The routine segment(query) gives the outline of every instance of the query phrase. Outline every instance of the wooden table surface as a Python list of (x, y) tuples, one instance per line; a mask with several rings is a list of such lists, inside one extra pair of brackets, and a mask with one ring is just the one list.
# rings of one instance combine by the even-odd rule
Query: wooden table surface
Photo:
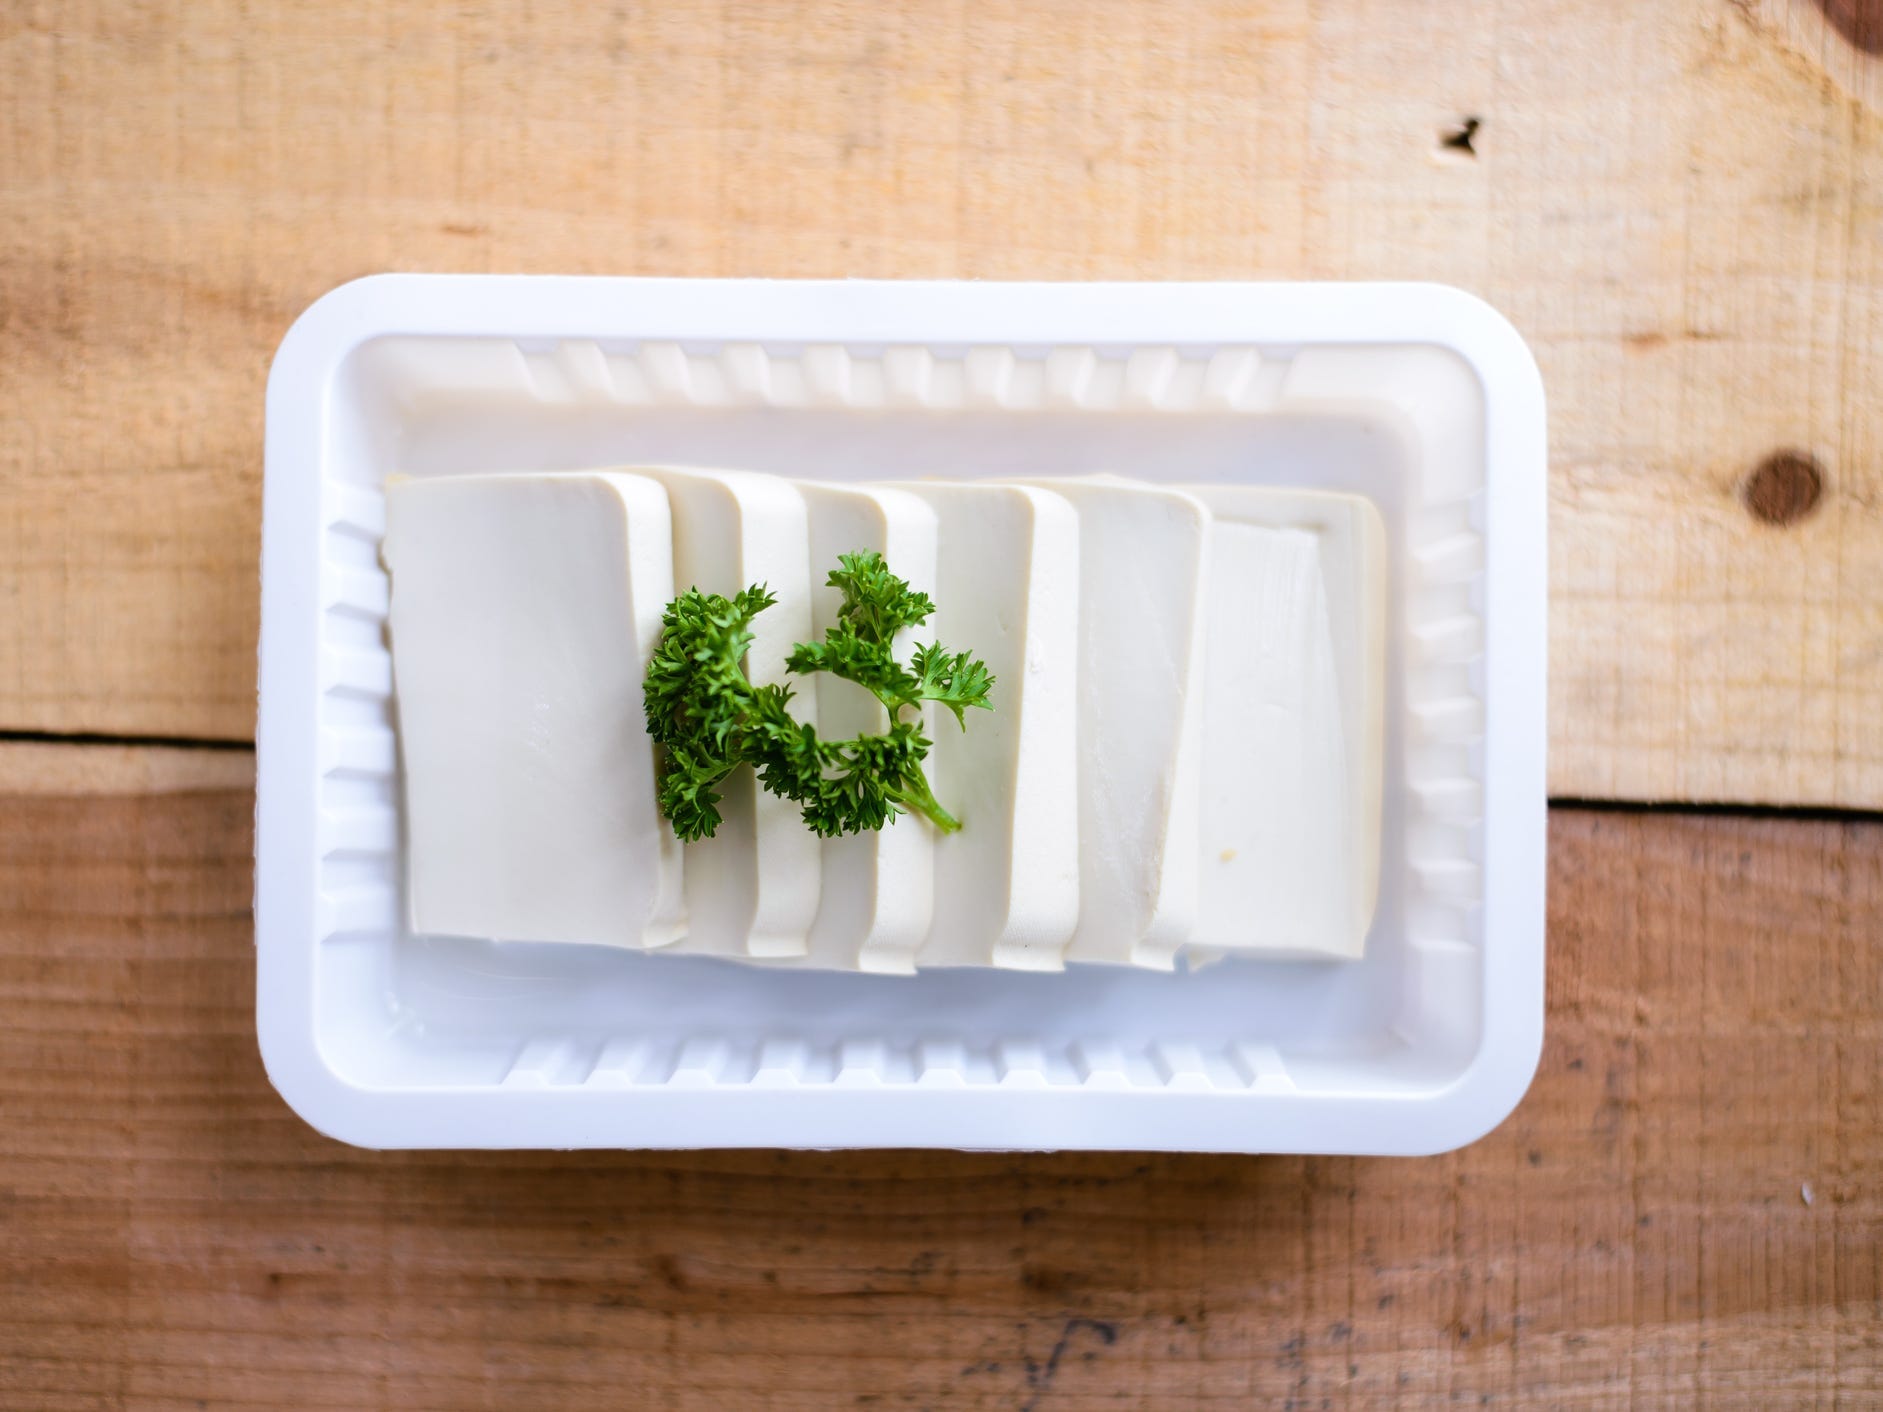
[[(673, 5), (25, 1), (0, 6), (0, 1220), (0, 1408), (931, 1408), (1883, 1406), (1883, 302), (1883, 5), (1874, 0), (1207, 0), (940, 0), (936, 3)], [(1552, 792), (1549, 1039), (1536, 1086), (1501, 1130), (1460, 1154), (1419, 1161), (927, 1154), (377, 1155), (339, 1147), (304, 1128), (267, 1087), (253, 1043), (250, 829), (262, 386), (273, 347), (300, 308), (341, 280), (381, 269), (1010, 278), (1441, 278), (1489, 296), (1534, 345), (1552, 402)]]

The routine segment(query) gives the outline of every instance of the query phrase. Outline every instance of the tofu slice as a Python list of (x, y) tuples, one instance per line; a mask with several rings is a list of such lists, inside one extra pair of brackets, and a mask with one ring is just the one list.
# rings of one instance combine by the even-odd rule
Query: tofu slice
[(1066, 498), (1078, 514), (1080, 570), (1078, 692), (1080, 851), (1080, 917), (1066, 959), (1171, 969), (1196, 920), (1198, 901), (1198, 768), (1202, 730), (1203, 594), (1212, 515), (1199, 499), (1182, 491), (1106, 476), (1035, 483)]
[[(746, 664), (748, 678), (759, 686), (782, 681), (790, 648), (812, 636), (807, 514), (797, 486), (781, 478), (749, 472), (649, 468), (635, 471), (664, 485), (672, 504), (674, 581), (678, 592), (692, 587), (729, 596), (754, 583), (766, 584), (778, 600), (755, 620)], [(805, 827), (798, 805), (761, 789), (751, 768), (739, 767), (723, 782), (722, 823), (714, 838), (685, 845), (688, 929), (672, 951), (688, 954), (766, 957), (802, 957), (819, 902), (821, 841)], [(815, 694), (800, 690), (790, 708), (798, 719), (815, 723)]]
[[(908, 975), (930, 926), (936, 830), (925, 819), (902, 814), (882, 829), (822, 841), (822, 893), (803, 965)], [(936, 596), (937, 516), (922, 500), (899, 489), (800, 483), (808, 514), (814, 638), (837, 625), (842, 593), (825, 581), (842, 554), (871, 550), (882, 553), (890, 569), (917, 590)], [(888, 726), (886, 709), (863, 688), (825, 672), (812, 676), (820, 731), (829, 740), (883, 732)], [(904, 661), (920, 629), (909, 629), (900, 645)], [(934, 739), (936, 724), (932, 707), (923, 716), (926, 732)]]
[(510, 940), (597, 943), (636, 948), (669, 943), (685, 926), (681, 849), (655, 807), (653, 749), (641, 720), (641, 682), (673, 584), (668, 497), (657, 483), (632, 475), (580, 473), (396, 479), (389, 484), (383, 558), (391, 574), (390, 630), (404, 776), (411, 924), (417, 932)]
[(1030, 970), (1059, 970), (1079, 915), (1077, 650), (1079, 571), (1079, 521), (1066, 499), (1040, 489), (1007, 485), (905, 482), (896, 486), (924, 500), (938, 515), (939, 544), (934, 635), (953, 650), (970, 650), (986, 661), (995, 678), (991, 711), (972, 711), (965, 732), (945, 715), (937, 723), (927, 774), (937, 797), (965, 826), (936, 840), (934, 917), (918, 965), (987, 965)]
[(1361, 957), (1377, 901), (1383, 764), (1385, 589), (1385, 532), (1377, 509), (1362, 497), (1235, 486), (1191, 488), (1216, 517), (1210, 538), (1201, 796), (1199, 912), (1192, 942), (1199, 961), (1226, 953), (1321, 959)]

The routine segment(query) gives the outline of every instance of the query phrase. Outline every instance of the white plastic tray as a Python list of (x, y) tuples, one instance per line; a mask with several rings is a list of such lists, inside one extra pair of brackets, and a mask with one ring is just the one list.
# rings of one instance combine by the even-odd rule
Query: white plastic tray
[[(1495, 1126), (1527, 1088), (1541, 1047), (1544, 963), (1546, 525), (1544, 405), (1535, 363), (1510, 325), (1470, 295), (1429, 285), (1127, 285), (714, 281), (394, 275), (344, 285), (309, 308), (281, 343), (267, 395), (256, 886), (259, 1042), (274, 1085), (310, 1124), (345, 1141), (376, 1147), (912, 1146), (1413, 1154), (1452, 1149)], [(1392, 585), (1382, 886), (1366, 960), (1350, 965), (1236, 961), (1176, 975), (1081, 967), (1056, 975), (952, 970), (905, 978), (786, 972), (593, 948), (488, 944), (407, 934), (400, 892), (401, 821), (378, 542), (386, 476), (638, 463), (733, 465), (817, 478), (1113, 472), (1169, 482), (1237, 481), (1358, 491), (1376, 499), (1388, 522)]]

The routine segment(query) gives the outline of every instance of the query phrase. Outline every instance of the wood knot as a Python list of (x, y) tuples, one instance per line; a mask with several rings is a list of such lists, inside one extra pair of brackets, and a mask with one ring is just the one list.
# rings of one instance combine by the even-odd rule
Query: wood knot
[(1814, 0), (1834, 29), (1855, 48), (1867, 55), (1883, 55), (1883, 0)]
[(1760, 522), (1775, 526), (1788, 526), (1807, 516), (1818, 504), (1823, 491), (1823, 477), (1816, 460), (1804, 452), (1787, 449), (1772, 452), (1755, 467), (1742, 489), (1742, 498), (1749, 513)]

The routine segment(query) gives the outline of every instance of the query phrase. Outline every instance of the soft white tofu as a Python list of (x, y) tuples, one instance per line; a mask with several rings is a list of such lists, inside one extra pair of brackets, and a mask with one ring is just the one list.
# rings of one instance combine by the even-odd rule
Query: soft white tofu
[(1191, 941), (1200, 960), (1225, 952), (1299, 958), (1352, 959), (1360, 957), (1375, 908), (1378, 886), (1384, 695), (1385, 555), (1383, 526), (1375, 506), (1361, 497), (1213, 485), (1190, 489), (1216, 517), (1210, 533), (1200, 826), (1199, 912)]
[(995, 678), (991, 711), (971, 710), (965, 732), (946, 716), (937, 722), (927, 775), (936, 797), (965, 827), (936, 841), (934, 916), (918, 965), (987, 965), (1030, 970), (1059, 970), (1079, 913), (1078, 700), (1079, 529), (1077, 517), (1063, 497), (1031, 487), (907, 481), (897, 486), (927, 502), (938, 516), (939, 551), (933, 636), (953, 650), (969, 650), (986, 661)]
[(1066, 498), (1078, 514), (1080, 569), (1078, 700), (1081, 911), (1066, 959), (1171, 969), (1195, 922), (1198, 902), (1198, 768), (1202, 731), (1203, 598), (1211, 515), (1194, 495), (1113, 476), (1036, 482)]
[[(935, 829), (919, 816), (901, 815), (884, 828), (822, 841), (822, 895), (802, 965), (887, 973), (913, 973), (915, 955), (931, 924)], [(825, 581), (842, 554), (873, 550), (883, 555), (890, 569), (918, 591), (936, 595), (937, 515), (920, 499), (897, 489), (800, 483), (808, 515), (814, 632), (818, 640), (837, 623), (842, 593)], [(882, 733), (889, 726), (885, 707), (865, 689), (828, 673), (816, 673), (800, 690), (814, 689), (820, 732), (827, 740)], [(897, 647), (904, 661), (921, 629), (908, 629)], [(922, 718), (932, 739), (936, 724), (932, 707)]]
[[(748, 678), (758, 686), (784, 681), (790, 648), (812, 636), (808, 526), (804, 499), (792, 481), (754, 473), (650, 468), (640, 472), (665, 486), (672, 503), (674, 581), (679, 592), (694, 587), (729, 597), (751, 584), (766, 584), (778, 600), (754, 620), (746, 664)], [(819, 902), (820, 841), (805, 827), (798, 804), (761, 789), (751, 768), (740, 766), (721, 785), (723, 821), (714, 837), (685, 845), (688, 929), (673, 951), (691, 954), (767, 957), (802, 957)], [(815, 724), (815, 694), (800, 690), (790, 708), (798, 719)]]
[(653, 749), (642, 724), (641, 682), (673, 584), (668, 499), (659, 484), (631, 475), (581, 473), (394, 480), (388, 488), (384, 559), (391, 574), (390, 630), (404, 775), (411, 923), (417, 932), (513, 940), (601, 943), (636, 948), (669, 943), (685, 925), (681, 849), (655, 808)]

